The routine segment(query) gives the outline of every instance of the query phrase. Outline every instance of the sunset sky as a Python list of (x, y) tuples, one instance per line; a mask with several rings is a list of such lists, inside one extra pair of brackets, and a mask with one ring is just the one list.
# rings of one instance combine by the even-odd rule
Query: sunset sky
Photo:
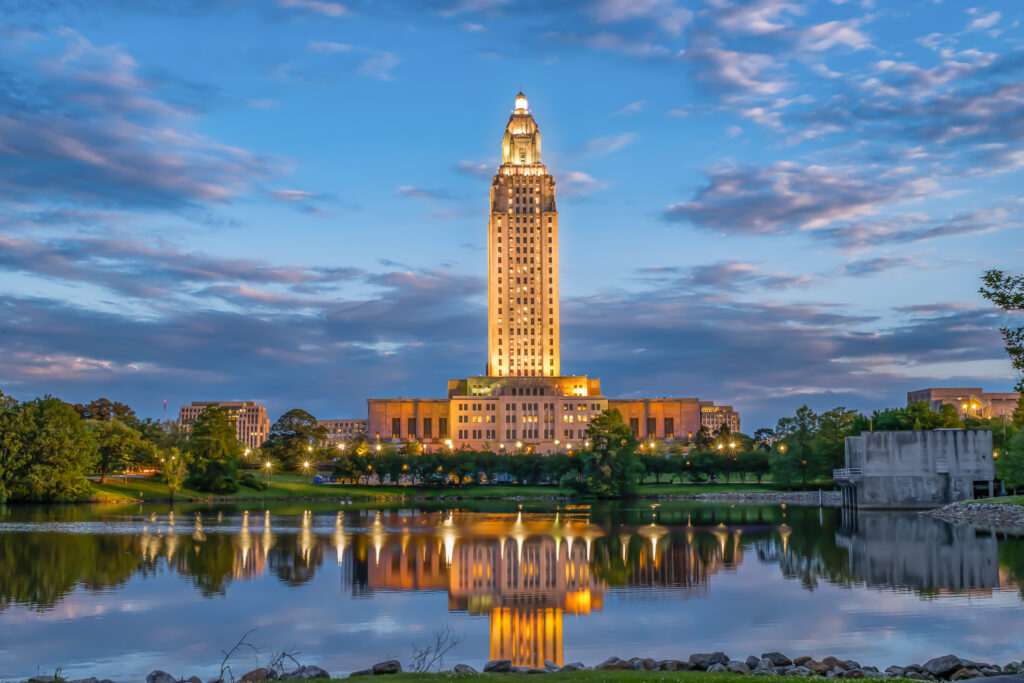
[(985, 268), (1024, 268), (1024, 5), (1017, 1), (691, 0), (336, 2), (330, 0), (0, 1), (0, 389), (23, 400), (47, 393), (78, 402), (106, 395), (151, 418), (193, 400), (253, 399), (266, 403), (272, 419), (296, 406), (323, 418), (366, 417), (366, 397), (443, 397), (447, 378), (482, 374), (486, 360), (485, 247), (489, 185), (515, 93), (524, 90), (543, 135), (544, 161), (558, 182), (561, 241), (562, 372), (600, 377), (606, 397), (695, 396), (738, 407), (747, 433), (801, 406), (874, 409), (902, 405), (908, 390), (930, 386), (974, 386), (1009, 391), (1014, 379), (996, 328), (1006, 319), (976, 294)]

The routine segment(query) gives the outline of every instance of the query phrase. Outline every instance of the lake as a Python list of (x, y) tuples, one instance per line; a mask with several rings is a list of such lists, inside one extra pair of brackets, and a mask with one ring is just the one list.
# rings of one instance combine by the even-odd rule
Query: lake
[(609, 657), (684, 658), (694, 652), (722, 650), (736, 659), (771, 650), (822, 657), (830, 654), (881, 667), (917, 662), (949, 652), (998, 664), (1024, 657), (1024, 538), (973, 530), (914, 513), (862, 513), (855, 517), (833, 508), (740, 505), (637, 501), (588, 505), (481, 503), (455, 507), (372, 507), (337, 503), (277, 504), (265, 509), (250, 506), (0, 507), (0, 679), (17, 679), (62, 668), (63, 676), (140, 680), (153, 669), (206, 679), (218, 673), (222, 656), (246, 631), (259, 652), (244, 647), (231, 661), (236, 677), (283, 649), (338, 676), (392, 657), (408, 664), (414, 645), (425, 645), (446, 627), (463, 640), (444, 662), (449, 667), (461, 661), (479, 668), (489, 659), (511, 658), (516, 664), (542, 666), (544, 661), (598, 663)]

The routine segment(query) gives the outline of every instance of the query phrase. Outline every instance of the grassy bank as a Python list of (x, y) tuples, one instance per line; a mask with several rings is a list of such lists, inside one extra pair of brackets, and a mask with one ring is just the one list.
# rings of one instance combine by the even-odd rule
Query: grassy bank
[[(539, 681), (571, 681), (580, 683), (626, 681), (668, 682), (677, 681), (688, 683), (750, 683), (750, 675), (726, 673), (710, 673), (699, 671), (648, 671), (614, 670), (608, 671), (591, 670), (587, 671), (547, 673), (540, 675)], [(385, 680), (392, 681), (446, 681), (450, 680), (513, 681), (524, 681), (524, 674), (461, 674), (450, 672), (431, 674), (418, 674), (408, 673), (389, 675)], [(808, 679), (795, 676), (771, 676), (772, 683), (806, 683)], [(889, 680), (907, 680), (905, 679), (885, 679)], [(329, 679), (320, 679), (324, 683)], [(882, 680), (878, 679), (862, 679), (865, 680)], [(362, 680), (360, 677), (352, 680)]]
[(972, 502), (991, 504), (1010, 505), (1017, 505), (1024, 506), (1024, 495), (1018, 495), (1014, 496), (1007, 496), (984, 499), (980, 499)]

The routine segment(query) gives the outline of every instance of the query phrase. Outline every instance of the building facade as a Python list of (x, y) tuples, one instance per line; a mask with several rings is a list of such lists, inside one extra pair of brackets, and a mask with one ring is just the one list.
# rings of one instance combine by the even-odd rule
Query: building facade
[(378, 441), (421, 442), (427, 450), (464, 449), (548, 453), (586, 448), (586, 431), (591, 420), (609, 407), (619, 409), (637, 437), (690, 442), (704, 423), (714, 428), (727, 423), (732, 431), (740, 431), (739, 417), (732, 408), (693, 398), (614, 400), (603, 396), (598, 378), (560, 375), (559, 232), (555, 180), (541, 160), (541, 134), (524, 94), (518, 93), (502, 139), (501, 163), (491, 183), (487, 234), (488, 254), (488, 323), (486, 375), (449, 380), (446, 399), (368, 399), (367, 439)]
[(953, 405), (961, 418), (970, 417), (988, 418), (999, 417), (1011, 418), (1020, 400), (1020, 394), (1013, 392), (986, 392), (980, 388), (930, 388), (907, 392), (907, 405), (923, 401), (928, 403), (931, 410), (938, 412), (943, 405)]
[(251, 401), (208, 401), (193, 402), (188, 406), (182, 406), (179, 411), (178, 424), (187, 429), (208, 407), (218, 407), (223, 409), (227, 412), (230, 419), (235, 423), (238, 441), (248, 449), (255, 449), (260, 447), (269, 435), (270, 424), (265, 407)]
[(357, 438), (366, 436), (368, 423), (367, 419), (327, 419), (325, 420), (317, 420), (317, 424), (324, 427), (326, 431), (326, 440), (328, 444), (332, 445), (349, 441)]

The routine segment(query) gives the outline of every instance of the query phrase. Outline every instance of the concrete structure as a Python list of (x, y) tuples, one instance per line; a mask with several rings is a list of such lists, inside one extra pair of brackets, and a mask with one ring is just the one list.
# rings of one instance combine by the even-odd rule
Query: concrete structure
[(897, 431), (873, 432), (845, 438), (845, 469), (834, 470), (834, 480), (841, 486), (844, 506), (859, 508), (933, 508), (952, 502), (974, 498), (977, 494), (992, 496), (995, 476), (991, 431), (976, 431), (953, 429), (941, 429), (929, 431)]
[(317, 420), (317, 425), (325, 427), (327, 435), (327, 443), (331, 445), (346, 442), (359, 437), (366, 437), (368, 422), (366, 419), (328, 419), (326, 420)]
[(923, 401), (928, 403), (931, 410), (938, 412), (943, 405), (954, 405), (961, 419), (968, 417), (990, 418), (995, 417), (1012, 417), (1020, 397), (1020, 393), (1008, 392), (986, 392), (980, 388), (930, 388), (907, 392), (907, 405)]
[(739, 417), (732, 408), (693, 398), (610, 400), (601, 395), (600, 380), (583, 376), (560, 375), (560, 336), (558, 223), (554, 180), (541, 161), (541, 134), (523, 93), (518, 94), (503, 137), (500, 165), (491, 183), (488, 231), (488, 333), (485, 375), (448, 381), (447, 399), (369, 399), (367, 435), (370, 440), (421, 441), (427, 450), (456, 448), (548, 453), (577, 450), (585, 443), (585, 433), (591, 419), (609, 407), (618, 408), (638, 438), (691, 441), (703, 423), (714, 433), (724, 423), (733, 431), (740, 431)]
[(179, 411), (178, 424), (187, 429), (208, 407), (218, 407), (226, 410), (231, 420), (235, 422), (238, 441), (247, 448), (252, 449), (259, 448), (267, 438), (270, 430), (270, 424), (265, 407), (251, 401), (201, 401), (192, 403), (188, 406), (182, 406)]

